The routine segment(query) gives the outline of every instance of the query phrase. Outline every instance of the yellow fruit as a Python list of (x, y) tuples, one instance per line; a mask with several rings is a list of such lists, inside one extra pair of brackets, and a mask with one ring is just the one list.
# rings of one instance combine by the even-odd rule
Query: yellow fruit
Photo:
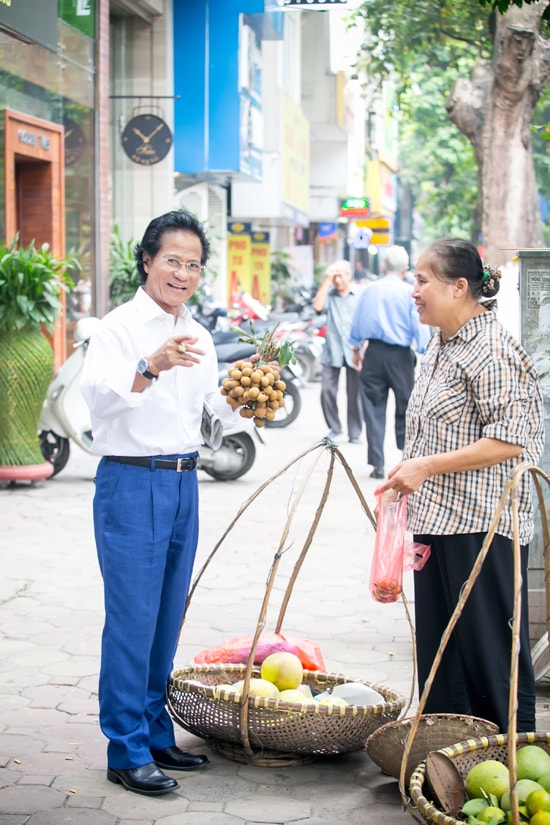
[(279, 699), (279, 690), (272, 682), (262, 678), (251, 678), (250, 683), (249, 696), (262, 697), (272, 699)]
[(506, 812), (496, 806), (485, 806), (475, 817), (481, 822), (486, 823), (493, 822), (494, 825), (497, 823), (503, 822), (506, 817)]
[(525, 802), (528, 813), (531, 816), (539, 811), (539, 810), (550, 811), (550, 793), (543, 789), (539, 790), (533, 790), (526, 798)]
[[(527, 796), (533, 791), (542, 789), (540, 785), (532, 780), (526, 779), (521, 779), (517, 781), (516, 787), (518, 798), (518, 803), (521, 804), (525, 803)], [(510, 789), (508, 788), (501, 797), (500, 802), (500, 807), (505, 810), (511, 810), (510, 795)]]
[(289, 689), (280, 691), (278, 698), (281, 701), (296, 703), (301, 705), (308, 704), (313, 704), (315, 701), (311, 695), (309, 696), (304, 693), (300, 688), (295, 689)]
[(227, 700), (235, 700), (236, 702), (242, 691), (242, 685), (238, 686), (228, 683), (223, 684), (219, 684), (214, 687), (214, 691), (215, 697)]
[(545, 750), (538, 746), (534, 745), (527, 745), (517, 750), (516, 758), (517, 762), (517, 775), (518, 779), (529, 779), (536, 781), (545, 772), (550, 769), (550, 756)]
[(268, 655), (261, 664), (261, 676), (276, 685), (279, 690), (296, 689), (301, 684), (303, 677), (303, 667), (301, 661), (298, 656), (290, 652), (284, 651), (278, 651), (278, 652)]
[(466, 777), (465, 784), (466, 790), (470, 798), (484, 797), (483, 791), (488, 794), (493, 794), (500, 799), (507, 789), (509, 789), (509, 775), (508, 768), (500, 762), (493, 760), (485, 760), (471, 768)]
[(550, 825), (550, 811), (545, 810), (541, 810), (537, 812), (530, 818), (529, 825)]
[(347, 707), (349, 704), (343, 697), (331, 695), (319, 700), (319, 705)]

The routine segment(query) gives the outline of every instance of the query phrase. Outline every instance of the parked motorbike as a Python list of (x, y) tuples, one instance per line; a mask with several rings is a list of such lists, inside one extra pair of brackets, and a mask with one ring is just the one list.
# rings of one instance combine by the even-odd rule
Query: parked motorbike
[[(38, 429), (40, 446), (45, 460), (50, 461), (54, 468), (54, 476), (63, 470), (69, 460), (71, 440), (86, 452), (91, 453), (92, 437), (89, 411), (80, 390), (80, 379), (89, 340), (99, 320), (92, 317), (79, 319), (76, 325), (74, 351), (56, 373), (50, 385), (42, 410)], [(264, 443), (258, 430), (243, 419), (242, 425), (229, 430), (225, 429), (221, 447), (215, 451), (203, 444), (199, 451), (199, 468), (215, 479), (225, 481), (237, 479), (249, 471), (254, 463), (256, 455), (255, 440)]]

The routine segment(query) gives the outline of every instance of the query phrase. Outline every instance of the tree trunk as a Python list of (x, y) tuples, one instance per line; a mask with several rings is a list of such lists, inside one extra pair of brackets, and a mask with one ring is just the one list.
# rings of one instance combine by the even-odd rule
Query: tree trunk
[(529, 130), (534, 108), (550, 73), (550, 45), (539, 35), (540, 21), (546, 2), (519, 8), (513, 7), (504, 15), (497, 14), (492, 62), (480, 60), (473, 69), (469, 80), (459, 80), (454, 86), (446, 103), (449, 118), (470, 140), (474, 148), (479, 170), (479, 191), (484, 259), (493, 266), (509, 262), (520, 248), (541, 247), (544, 242)]

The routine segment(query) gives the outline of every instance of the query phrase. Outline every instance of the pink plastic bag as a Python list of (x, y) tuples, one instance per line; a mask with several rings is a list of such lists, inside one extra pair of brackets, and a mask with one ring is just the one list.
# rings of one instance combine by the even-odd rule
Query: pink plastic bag
[(385, 501), (379, 487), (375, 491), (378, 508), (378, 517), (370, 580), (370, 592), (375, 600), (382, 603), (396, 602), (403, 590), (403, 571), (408, 570), (421, 570), (429, 558), (431, 547), (413, 541), (412, 535), (406, 530), (406, 513), (407, 495), (403, 496), (392, 502)]
[[(319, 645), (315, 642), (307, 639), (288, 637), (281, 634), (264, 633), (260, 638), (255, 651), (254, 664), (260, 665), (268, 654), (280, 651), (292, 652), (299, 657), (305, 669), (326, 671), (324, 660)], [(194, 662), (198, 664), (219, 664), (223, 663), (246, 664), (249, 658), (253, 637), (236, 637), (225, 641), (215, 646), (202, 651), (194, 657)]]
[(373, 598), (377, 601), (383, 603), (389, 603), (397, 601), (402, 591), (406, 524), (406, 496), (391, 502), (385, 501), (380, 490), (376, 489), (375, 493), (378, 509), (377, 525), (370, 577), (370, 591)]

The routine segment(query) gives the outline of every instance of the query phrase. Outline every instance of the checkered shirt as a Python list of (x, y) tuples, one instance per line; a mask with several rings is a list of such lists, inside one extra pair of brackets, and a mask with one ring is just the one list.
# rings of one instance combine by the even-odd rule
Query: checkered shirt
[[(485, 469), (437, 475), (427, 479), (417, 491), (408, 497), (408, 527), (415, 534), (443, 535), (485, 532), (489, 529), (507, 481), (515, 467), (522, 461), (538, 464), (544, 445), (544, 409), (537, 373), (530, 357), (500, 323), (493, 311), (487, 310), (464, 325), (452, 338), (443, 344), (439, 332), (433, 336), (423, 358), (407, 411), (405, 458), (426, 456), (460, 449), (484, 437), (519, 445), (525, 448), (519, 456)], [(519, 539), (521, 544), (528, 543), (534, 532), (530, 474), (525, 473), (518, 487)], [(509, 501), (504, 509), (496, 532), (513, 539), (512, 509)]]

